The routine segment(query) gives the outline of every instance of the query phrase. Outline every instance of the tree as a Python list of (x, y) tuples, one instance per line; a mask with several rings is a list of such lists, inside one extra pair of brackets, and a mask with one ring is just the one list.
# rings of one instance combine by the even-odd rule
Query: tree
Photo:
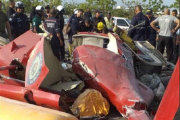
[(177, 0), (172, 4), (169, 6), (172, 8), (179, 8), (179, 3), (180, 5), (179, 0)]
[(65, 12), (67, 12), (64, 14), (68, 15), (72, 15), (73, 14), (73, 10), (78, 8), (78, 4), (74, 2), (69, 2), (71, 3), (65, 2), (67, 3), (64, 3)]
[(118, 3), (114, 0), (86, 0), (87, 4), (88, 4), (89, 8), (94, 9), (98, 9), (104, 11), (109, 11), (113, 9), (113, 7)]
[(132, 0), (134, 1), (127, 0), (129, 1), (122, 0), (123, 3), (131, 9), (134, 10), (135, 6), (137, 5), (141, 5), (143, 8), (145, 10), (150, 8), (153, 9), (153, 12), (156, 12), (164, 10), (164, 8), (165, 8), (169, 6), (163, 5), (163, 0)]

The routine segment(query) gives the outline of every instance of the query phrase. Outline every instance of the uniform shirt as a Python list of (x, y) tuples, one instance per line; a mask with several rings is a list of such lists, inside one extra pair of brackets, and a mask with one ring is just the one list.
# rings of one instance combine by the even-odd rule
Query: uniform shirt
[(52, 17), (51, 17), (47, 19), (46, 19), (44, 23), (45, 28), (48, 32), (52, 34), (52, 36), (53, 36), (51, 41), (51, 45), (58, 46), (60, 46), (60, 42), (58, 36), (57, 38), (57, 34), (60, 33), (62, 36), (61, 32), (60, 25), (57, 19)]
[(6, 23), (8, 20), (7, 16), (4, 12), (0, 11), (0, 32), (5, 32)]
[(84, 19), (91, 19), (92, 17), (92, 13), (90, 12), (85, 12), (84, 15)]
[[(156, 38), (157, 34), (156, 30), (154, 30), (150, 25), (149, 28), (150, 29), (149, 32), (150, 32), (148, 40), (150, 41), (154, 41)], [(149, 24), (150, 23), (156, 19), (157, 18), (153, 17), (149, 20)]]
[(91, 23), (88, 28), (87, 26), (86, 26), (84, 22), (84, 20), (80, 25), (80, 32), (91, 32), (93, 29), (93, 25)]
[(80, 23), (82, 23), (83, 19), (80, 17), (75, 16), (77, 15), (72, 15), (70, 19), (69, 18), (70, 27), (71, 31), (75, 34), (80, 31)]
[(109, 29), (113, 28), (113, 20), (109, 19), (111, 20), (109, 21), (106, 16), (105, 20), (107, 28)]
[(32, 26), (35, 27), (36, 27), (37, 33), (43, 33), (43, 30), (39, 27), (41, 24), (42, 19), (37, 15), (36, 14), (32, 21), (33, 22)]
[(160, 34), (160, 36), (173, 37), (173, 33), (170, 31), (173, 29), (173, 25), (177, 19), (176, 17), (169, 15), (164, 15), (162, 16), (157, 18), (155, 21), (156, 22), (159, 24), (160, 30), (159, 36)]
[[(131, 27), (130, 27), (131, 30), (128, 31), (128, 35), (134, 40), (139, 41), (144, 41), (149, 38), (149, 31), (148, 27), (150, 26), (148, 18), (144, 15), (143, 14), (141, 11), (140, 13), (139, 13), (133, 17), (132, 21), (131, 22)], [(133, 28), (132, 30), (131, 28), (137, 25), (139, 25), (138, 27)], [(142, 24), (140, 25), (138, 24)]]
[(103, 22), (106, 27), (106, 23), (103, 17), (98, 17), (100, 18), (93, 17), (92, 19), (92, 23), (95, 28), (97, 28), (97, 24), (100, 22)]
[(10, 6), (7, 12), (8, 19), (9, 17), (10, 19), (11, 15), (13, 15), (15, 12), (16, 11), (12, 8)]
[(64, 18), (62, 14), (60, 14), (55, 18), (58, 19), (59, 23), (60, 23), (60, 27), (61, 31), (63, 30), (64, 26)]
[(11, 26), (12, 34), (13, 32), (16, 36), (17, 37), (21, 35), (30, 29), (30, 23), (28, 17), (24, 14), (20, 14), (16, 13), (14, 14), (9, 18), (9, 22)]

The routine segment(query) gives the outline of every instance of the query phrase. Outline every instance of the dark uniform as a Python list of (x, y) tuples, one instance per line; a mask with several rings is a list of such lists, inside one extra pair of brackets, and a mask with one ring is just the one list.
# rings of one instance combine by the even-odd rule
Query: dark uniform
[[(156, 40), (157, 34), (156, 30), (154, 30), (150, 25), (149, 27), (149, 38), (148, 39), (149, 43), (151, 43), (155, 48), (156, 46)], [(156, 19), (157, 18), (153, 17), (149, 20), (149, 24), (150, 23)]]
[(10, 6), (7, 12), (7, 15), (9, 19), (15, 12), (16, 11), (12, 8)]
[[(63, 33), (64, 23), (64, 19), (62, 14), (60, 14), (55, 18), (58, 19), (60, 26), (59, 25), (60, 29), (61, 32), (60, 32), (63, 42), (64, 43), (64, 37)], [(63, 60), (65, 57), (65, 44), (63, 44), (64, 45), (60, 47), (60, 50), (61, 56), (60, 60)]]
[(93, 31), (97, 31), (96, 28), (97, 30), (97, 25), (99, 22), (103, 22), (103, 23), (106, 27), (106, 23), (103, 17), (101, 17), (101, 16), (97, 18), (95, 17), (92, 18), (93, 30)]
[(20, 14), (16, 13), (12, 15), (9, 19), (9, 20), (11, 27), (12, 32), (14, 39), (23, 34), (30, 29), (30, 25), (28, 17), (24, 14)]
[(86, 26), (84, 20), (80, 25), (80, 32), (92, 32), (93, 28), (93, 24), (92, 26), (91, 22), (89, 26)]
[[(131, 26), (130, 28), (135, 26), (138, 25), (140, 26), (136, 27), (128, 31), (128, 34), (133, 40), (138, 41), (144, 41), (148, 39), (149, 37), (149, 31), (148, 27), (150, 26), (148, 18), (144, 15), (143, 14), (142, 12), (139, 13), (133, 17), (133, 18), (131, 22)], [(140, 23), (142, 25), (139, 25)]]
[[(52, 48), (54, 55), (59, 59), (57, 60), (63, 59), (62, 56), (63, 58), (65, 54), (64, 52), (63, 54), (61, 50), (61, 58), (60, 59), (60, 55), (59, 52), (60, 54), (60, 49), (62, 49), (62, 47), (60, 45), (60, 41), (58, 37), (57, 36), (57, 35), (59, 32), (62, 38), (61, 39), (63, 40), (62, 34), (62, 30), (61, 32), (59, 21), (55, 18), (51, 17), (45, 20), (45, 26), (47, 31), (52, 34), (53, 37), (52, 38), (50, 44)], [(63, 42), (64, 44), (64, 41)]]
[(89, 10), (89, 12), (85, 12), (84, 15), (84, 19), (91, 19), (92, 18), (92, 14)]
[(69, 20), (70, 26), (70, 30), (68, 34), (69, 34), (70, 40), (69, 38), (69, 43), (72, 44), (72, 36), (78, 33), (79, 31), (80, 33), (80, 25), (83, 21), (83, 19), (79, 17), (75, 16), (77, 15), (72, 15), (70, 19)]

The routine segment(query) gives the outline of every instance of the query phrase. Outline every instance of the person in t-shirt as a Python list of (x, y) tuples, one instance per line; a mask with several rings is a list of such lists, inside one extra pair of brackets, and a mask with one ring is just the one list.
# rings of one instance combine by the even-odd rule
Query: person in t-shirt
[[(2, 11), (2, 3), (0, 0), (0, 36), (7, 39), (8, 37), (10, 41), (12, 40), (11, 29), (8, 19), (7, 15)], [(6, 28), (7, 28), (8, 34), (9, 35), (6, 34), (5, 29)]]
[[(175, 17), (170, 15), (170, 11), (167, 7), (167, 9), (165, 9), (164, 14), (163, 16), (159, 17), (156, 19), (151, 23), (151, 27), (159, 33), (159, 36), (157, 48), (163, 55), (164, 51), (165, 45), (166, 47), (167, 57), (167, 61), (169, 61), (170, 62), (172, 58), (173, 50), (173, 35), (177, 30), (179, 27), (179, 20)], [(160, 29), (159, 30), (156, 26), (156, 24), (159, 24)], [(173, 24), (175, 23), (177, 24), (176, 27), (173, 28)]]

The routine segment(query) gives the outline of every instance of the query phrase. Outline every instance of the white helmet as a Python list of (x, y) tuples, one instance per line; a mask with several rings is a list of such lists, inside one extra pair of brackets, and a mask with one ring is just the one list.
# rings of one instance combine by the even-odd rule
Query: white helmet
[(40, 6), (38, 6), (34, 9), (37, 11), (44, 11), (44, 7), (39, 5)]
[(24, 6), (23, 2), (19, 1), (17, 3), (16, 1), (15, 7), (18, 8), (24, 8)]
[(74, 14), (77, 14), (78, 13), (78, 9), (74, 9)]
[(63, 6), (61, 5), (57, 6), (58, 13), (59, 12), (63, 14), (65, 13), (65, 10)]

